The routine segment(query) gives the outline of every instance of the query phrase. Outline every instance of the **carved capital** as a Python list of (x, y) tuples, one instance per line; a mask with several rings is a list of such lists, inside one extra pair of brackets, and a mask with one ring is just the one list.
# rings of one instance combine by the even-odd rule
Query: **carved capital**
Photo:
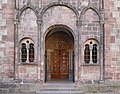
[(100, 24), (102, 25), (106, 22), (104, 20), (100, 20)]
[(19, 19), (14, 19), (14, 25), (18, 25), (19, 23)]
[(77, 20), (76, 23), (77, 26), (81, 26), (82, 25), (82, 21), (81, 20)]
[(37, 19), (37, 24), (40, 25), (42, 24), (42, 19)]

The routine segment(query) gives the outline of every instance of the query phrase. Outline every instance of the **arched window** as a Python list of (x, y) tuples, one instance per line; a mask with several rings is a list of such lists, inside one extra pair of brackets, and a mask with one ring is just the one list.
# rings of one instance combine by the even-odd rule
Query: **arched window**
[(24, 43), (22, 43), (21, 54), (21, 60), (22, 62), (26, 62), (27, 58), (27, 51), (26, 44)]
[(29, 61), (32, 62), (34, 61), (34, 44), (32, 43), (30, 44), (29, 45)]
[(85, 63), (89, 63), (90, 61), (90, 52), (89, 45), (87, 43), (85, 46), (84, 55), (84, 59)]
[(97, 44), (93, 44), (92, 55), (92, 61), (93, 63), (97, 63)]
[(32, 40), (30, 39), (23, 39), (21, 42), (20, 47), (21, 45), (20, 49), (21, 47), (20, 51), (21, 49), (20, 53), (20, 57), (21, 55), (20, 60), (22, 63), (27, 63), (34, 62), (34, 53), (35, 55), (34, 51), (35, 53), (34, 48), (34, 44)]
[(99, 56), (98, 46), (98, 42), (97, 41), (93, 39), (90, 39), (85, 42), (84, 55), (84, 62), (87, 63), (93, 64), (94, 63), (98, 63), (98, 56), (99, 58), (98, 54)]

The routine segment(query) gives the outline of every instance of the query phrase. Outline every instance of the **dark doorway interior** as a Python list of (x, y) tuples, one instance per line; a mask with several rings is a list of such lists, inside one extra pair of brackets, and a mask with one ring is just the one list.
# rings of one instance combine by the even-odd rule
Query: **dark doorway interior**
[(46, 63), (45, 70), (46, 70), (45, 75), (46, 81), (73, 81), (74, 79), (74, 54), (73, 56), (74, 48), (74, 40), (73, 36), (70, 31), (65, 28), (57, 27), (52, 29), (51, 29), (46, 36), (45, 45), (46, 52), (45, 59)]

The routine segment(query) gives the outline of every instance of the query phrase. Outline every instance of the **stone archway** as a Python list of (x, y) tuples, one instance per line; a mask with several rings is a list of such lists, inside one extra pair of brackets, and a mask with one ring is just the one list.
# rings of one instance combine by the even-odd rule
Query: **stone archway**
[(68, 81), (73, 81), (74, 77), (74, 60), (73, 62), (74, 58), (73, 56), (74, 50), (74, 38), (70, 31), (66, 28), (61, 26), (56, 25), (58, 26), (54, 26), (54, 28), (51, 28), (47, 34), (45, 39), (45, 43), (46, 59), (45, 70), (47, 71), (45, 72), (46, 78), (45, 76), (46, 80), (47, 81), (61, 81), (59, 80)]

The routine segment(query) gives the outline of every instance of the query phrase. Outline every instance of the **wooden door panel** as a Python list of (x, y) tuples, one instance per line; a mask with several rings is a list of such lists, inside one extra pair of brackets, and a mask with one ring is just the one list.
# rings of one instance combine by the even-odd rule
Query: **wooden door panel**
[(60, 71), (61, 79), (67, 79), (68, 77), (68, 60), (69, 62), (68, 56), (68, 52), (64, 51), (66, 50), (61, 50), (61, 54), (60, 65)]
[(51, 67), (52, 65), (51, 69), (52, 68), (51, 74), (51, 78), (54, 79), (68, 79), (68, 68), (69, 56), (68, 52), (67, 52), (63, 49), (55, 49), (54, 52), (51, 53), (51, 55), (52, 59), (51, 57), (52, 62)]
[(52, 52), (52, 69), (51, 78), (58, 79), (59, 77), (59, 66), (60, 68), (59, 63), (59, 57), (58, 50), (54, 50), (54, 52)]

